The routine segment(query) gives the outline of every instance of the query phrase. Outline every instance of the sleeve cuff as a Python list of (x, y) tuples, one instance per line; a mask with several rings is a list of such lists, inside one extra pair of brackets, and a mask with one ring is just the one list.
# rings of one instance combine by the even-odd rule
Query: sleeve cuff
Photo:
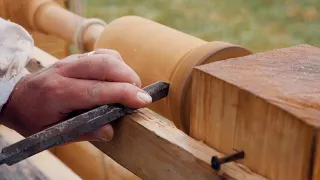
[(15, 85), (18, 83), (20, 79), (29, 73), (26, 68), (26, 66), (33, 54), (34, 42), (31, 36), (22, 26), (0, 18), (0, 114), (4, 105), (7, 101), (11, 94), (14, 89)]

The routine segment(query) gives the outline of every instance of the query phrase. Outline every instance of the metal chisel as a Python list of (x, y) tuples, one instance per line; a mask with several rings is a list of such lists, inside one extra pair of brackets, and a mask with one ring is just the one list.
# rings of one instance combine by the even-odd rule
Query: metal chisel
[[(3, 164), (12, 165), (23, 160), (40, 152), (69, 141), (80, 136), (85, 133), (93, 131), (101, 126), (109, 123), (135, 111), (136, 109), (125, 107), (119, 104), (111, 104), (109, 105), (104, 105), (88, 111), (55, 125), (43, 130), (5, 148), (1, 150), (0, 159), (0, 165)], [(143, 88), (152, 98), (153, 103), (154, 102), (166, 97), (168, 94), (170, 84), (160, 81)]]

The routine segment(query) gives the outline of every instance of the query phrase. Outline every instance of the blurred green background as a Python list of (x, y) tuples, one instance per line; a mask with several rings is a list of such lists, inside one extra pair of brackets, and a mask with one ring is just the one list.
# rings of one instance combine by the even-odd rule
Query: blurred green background
[(208, 41), (216, 40), (229, 42), (246, 47), (255, 52), (259, 52), (264, 51), (301, 44), (308, 44), (320, 47), (320, 0), (138, 0), (83, 0), (83, 15), (87, 17), (93, 17), (100, 18), (108, 22), (125, 15), (138, 15), (158, 22)]

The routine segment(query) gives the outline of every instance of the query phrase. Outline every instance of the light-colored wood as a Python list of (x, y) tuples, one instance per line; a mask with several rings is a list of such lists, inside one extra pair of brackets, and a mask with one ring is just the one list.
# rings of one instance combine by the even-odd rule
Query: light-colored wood
[(103, 153), (98, 149), (88, 142), (79, 142), (52, 148), (52, 152), (60, 159), (83, 179), (88, 180), (94, 179), (95, 180), (139, 180), (139, 178), (132, 173), (121, 166), (116, 162), (112, 159)]
[[(69, 55), (69, 44), (63, 39), (52, 35), (46, 34), (43, 33), (38, 31), (32, 30), (27, 29), (28, 31), (32, 36), (35, 42), (35, 46), (36, 46), (42, 49), (48, 53), (60, 59), (65, 57)], [(66, 9), (66, 0), (53, 0), (56, 2), (62, 7)]]
[(312, 168), (310, 173), (312, 173), (312, 180), (319, 180), (320, 178), (320, 132), (318, 131), (316, 135), (315, 133), (315, 145), (313, 150), (315, 153), (312, 160), (311, 164), (313, 165), (313, 168)]
[[(58, 37), (64, 40), (69, 43), (74, 43), (74, 36), (79, 25), (81, 25), (86, 18), (77, 15), (65, 9), (61, 5), (61, 0), (26, 0), (22, 1), (4, 0), (0, 0), (0, 16), (10, 20), (21, 25), (25, 28), (31, 31), (35, 31), (52, 36)], [(95, 24), (88, 27), (84, 34), (84, 45), (87, 51), (92, 50), (95, 42), (105, 27), (101, 25)]]
[[(4, 164), (1, 168), (1, 174), (6, 173), (2, 175), (4, 176), (0, 175), (0, 179), (18, 179), (16, 178), (23, 179), (38, 179), (59, 180), (63, 179), (72, 180), (80, 180), (80, 177), (77, 175), (70, 169), (58, 159), (48, 151), (46, 150), (16, 164), (5, 168), (4, 166), (8, 166)], [(4, 126), (0, 125), (0, 136), (1, 140), (9, 145), (14, 143), (23, 139), (24, 137), (12, 130)], [(11, 174), (7, 171), (8, 172), (3, 172), (3, 170), (11, 170), (13, 174)], [(19, 172), (23, 172), (19, 178)], [(25, 177), (20, 177), (23, 175)], [(5, 147), (0, 147), (3, 148)], [(12, 176), (10, 177), (7, 176)]]
[(315, 133), (318, 129), (320, 124), (320, 98), (319, 94), (320, 84), (320, 48), (304, 45), (286, 48), (263, 53), (216, 62), (196, 67), (193, 74), (191, 120), (191, 136), (224, 153), (234, 152), (233, 149), (245, 151), (246, 157), (241, 163), (256, 172), (268, 178), (276, 180), (286, 179), (295, 180), (308, 179), (313, 166), (312, 159), (315, 153)]
[[(65, 9), (60, 7), (53, 3), (47, 3), (44, 5), (40, 6), (34, 16), (33, 25), (34, 23), (34, 28), (42, 32), (54, 35), (63, 39), (70, 43), (75, 43), (74, 39), (77, 29), (86, 19), (86, 18), (80, 16)], [(88, 27), (84, 34), (84, 41), (83, 43), (86, 50), (89, 51), (93, 50), (94, 44), (99, 37), (101, 33), (104, 29), (104, 26), (97, 24), (93, 24)], [(36, 0), (34, 1), (40, 1)]]
[(170, 28), (166, 26), (140, 17), (132, 16), (125, 16), (110, 22), (101, 35), (95, 45), (95, 49), (102, 48), (114, 49), (119, 51), (125, 62), (137, 72), (141, 79), (143, 86), (153, 83), (160, 80), (168, 82), (171, 84), (169, 96), (166, 98), (150, 105), (149, 108), (174, 122), (177, 127), (188, 133), (189, 127), (189, 96), (191, 71), (194, 66), (218, 60), (248, 55), (250, 52), (244, 48), (229, 43), (221, 42), (208, 42)]
[[(74, 143), (61, 146), (57, 146), (50, 149), (51, 152), (62, 161), (82, 178), (82, 179), (87, 180), (95, 179), (96, 180), (135, 180), (139, 178), (110, 158), (88, 142), (81, 142), (77, 143)], [(30, 61), (28, 70), (33, 69), (30, 71), (34, 72), (38, 71), (44, 67), (48, 67), (52, 65), (59, 60), (37, 47), (35, 47), (34, 52), (33, 61)], [(41, 64), (37, 64), (38, 61)]]
[[(45, 0), (28, 0), (20, 1), (4, 0), (0, 0), (0, 17), (11, 21), (23, 26), (32, 36), (35, 42), (35, 45), (43, 49), (47, 52), (53, 55), (58, 58), (62, 58), (66, 57), (69, 53), (68, 48), (68, 43), (64, 39), (57, 37), (53, 35), (46, 34), (43, 32), (36, 31), (28, 21), (28, 15), (35, 13), (37, 8), (43, 6), (41, 5), (47, 3), (51, 1)], [(65, 8), (65, 0), (54, 0), (54, 3), (57, 3), (61, 9)], [(33, 3), (33, 8), (30, 7)], [(34, 19), (31, 16), (30, 19)], [(39, 3), (34, 3), (37, 1)]]
[(42, 67), (48, 67), (52, 65), (58, 61), (60, 61), (57, 58), (52, 55), (49, 54), (43, 50), (38, 47), (35, 46), (34, 48), (33, 57), (34, 58), (38, 60), (41, 64)]
[(43, 33), (36, 31), (29, 31), (28, 29), (29, 32), (32, 36), (35, 42), (35, 45), (50, 54), (57, 58), (61, 59), (67, 57), (69, 54), (69, 44), (64, 40), (58, 37), (56, 37), (52, 35), (47, 35)]
[(148, 109), (144, 108), (139, 110), (131, 115), (128, 115), (117, 121), (114, 125), (115, 131), (115, 135), (113, 140), (107, 143), (97, 142), (91, 142), (97, 147), (119, 163), (138, 176), (143, 179), (164, 180), (162, 179), (186, 180), (190, 179), (204, 180), (202, 179), (210, 180), (223, 178), (244, 180), (249, 179), (266, 179), (252, 172), (247, 168), (234, 162), (228, 163), (222, 166), (221, 172), (219, 174), (211, 168), (211, 157), (214, 156), (222, 157), (222, 154), (202, 143), (193, 139), (175, 127), (171, 121), (164, 119), (160, 119)]

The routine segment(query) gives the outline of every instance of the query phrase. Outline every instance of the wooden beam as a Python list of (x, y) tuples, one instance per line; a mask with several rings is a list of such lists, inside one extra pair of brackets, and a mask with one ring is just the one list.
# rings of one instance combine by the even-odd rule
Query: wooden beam
[[(220, 61), (197, 67), (193, 74), (191, 120), (191, 136), (224, 153), (229, 153), (235, 150), (245, 150), (246, 158), (241, 163), (256, 172), (270, 179), (283, 179), (298, 180), (311, 178), (312, 172), (316, 173), (320, 171), (313, 167), (315, 162), (319, 167), (319, 148), (315, 148), (317, 141), (317, 132), (320, 125), (320, 98), (319, 94), (320, 84), (320, 48), (304, 45), (292, 47), (236, 58)], [(317, 159), (313, 160), (317, 151)]]
[(237, 179), (241, 180), (252, 179), (265, 179), (246, 168), (234, 162), (224, 165), (220, 173), (218, 173), (211, 168), (210, 163), (212, 156), (223, 156), (221, 154), (202, 143), (193, 139), (175, 127), (171, 121), (158, 118), (156, 114), (147, 109), (140, 109), (135, 113), (125, 117), (118, 121), (114, 124), (115, 134), (113, 141), (107, 143), (97, 142), (91, 142), (99, 149), (132, 172), (143, 179), (163, 180), (164, 179), (186, 180), (190, 179), (205, 180), (210, 180), (219, 179), (223, 177), (230, 179)]
[[(31, 179), (52, 180), (59, 180), (63, 179), (74, 180), (80, 180), (80, 177), (78, 176), (58, 159), (48, 151), (44, 151), (40, 153), (33, 156), (14, 165), (10, 166), (4, 165), (0, 166), (0, 179), (4, 180), (19, 179)], [(1, 125), (0, 128), (0, 145), (1, 149), (7, 146), (23, 139), (24, 137), (12, 130), (6, 127)]]

